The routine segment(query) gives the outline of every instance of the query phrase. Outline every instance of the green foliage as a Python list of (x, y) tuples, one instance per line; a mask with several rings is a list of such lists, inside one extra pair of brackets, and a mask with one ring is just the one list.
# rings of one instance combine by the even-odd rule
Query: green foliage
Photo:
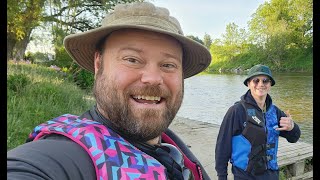
[(49, 61), (48, 54), (40, 52), (35, 52), (37, 53), (31, 53), (28, 55), (32, 60), (33, 58), (34, 62), (44, 62)]
[(227, 25), (225, 34), (223, 34), (222, 39), (218, 39), (214, 40), (212, 44), (211, 43), (210, 51), (213, 56), (213, 63), (216, 63), (222, 61), (228, 61), (233, 59), (238, 55), (242, 53), (244, 53), (248, 50), (247, 43), (246, 38), (247, 40), (247, 35), (244, 29), (239, 29), (239, 28), (236, 24), (232, 23), (231, 23)]
[(309, 159), (305, 159), (305, 167), (304, 171), (307, 172), (309, 172), (313, 170), (313, 158)]
[(22, 59), (25, 51), (26, 46), (29, 40), (30, 35), (32, 31), (35, 27), (39, 26), (44, 5), (44, 0), (19, 0), (15, 1), (11, 0), (12, 1), (7, 1), (7, 16), (8, 14), (7, 21), (7, 60), (15, 58)]
[(64, 47), (57, 47), (55, 50), (55, 62), (54, 62), (57, 66), (61, 67), (65, 67), (70, 68), (71, 64), (72, 66), (73, 61), (72, 59), (66, 51)]
[(8, 89), (16, 93), (19, 93), (23, 91), (27, 85), (31, 83), (30, 79), (24, 74), (12, 74), (14, 75), (9, 75), (7, 79), (7, 85)]
[[(37, 26), (43, 25), (47, 27), (48, 29), (56, 27), (62, 32), (68, 34), (80, 31), (85, 31), (99, 26), (103, 17), (104, 17), (106, 12), (110, 11), (117, 3), (135, 2), (140, 0), (124, 0), (120, 1), (116, 0), (104, 0), (96, 1), (88, 0), (75, 0), (71, 1), (61, 0), (11, 0), (7, 2), (7, 42), (8, 46), (7, 51), (7, 60), (16, 58), (19, 59), (24, 55), (26, 47), (30, 40), (31, 33)], [(62, 42), (59, 39), (62, 39), (66, 36), (58, 36), (58, 41)]]
[(63, 47), (63, 41), (64, 37), (68, 35), (68, 33), (61, 27), (57, 25), (52, 25), (52, 34), (54, 38), (52, 44), (53, 42), (54, 46), (56, 49), (59, 48)]
[[(279, 169), (279, 180), (283, 180), (290, 179), (293, 177), (292, 173), (289, 169), (288, 166), (284, 166)], [(311, 159), (306, 159), (304, 160), (305, 162), (304, 172), (309, 172), (313, 170), (313, 158)]]
[(310, 0), (272, 0), (266, 2), (260, 6), (252, 16), (252, 18), (249, 22), (249, 32), (239, 28), (236, 24), (232, 23), (228, 24), (226, 28), (226, 33), (222, 35), (222, 39), (215, 39), (209, 48), (212, 55), (212, 63), (210, 64), (209, 71), (212, 72), (218, 71), (221, 67), (224, 71), (230, 71), (235, 68), (239, 68), (242, 70), (249, 68), (257, 63), (266, 64), (274, 71), (287, 71), (312, 72), (313, 42), (313, 22), (312, 13), (313, 2)]
[(7, 1), (7, 16), (8, 14), (7, 21), (7, 35), (11, 36), (10, 38), (14, 39), (18, 41), (24, 38), (28, 29), (32, 28), (38, 25), (39, 25), (40, 15), (42, 12), (43, 8), (44, 0), (30, 0), (26, 1), (20, 0), (17, 0), (13, 1)]
[(27, 52), (24, 57), (24, 59), (28, 60), (32, 63), (34, 63), (35, 59), (34, 58), (34, 54), (30, 52)]
[(206, 33), (205, 34), (203, 40), (203, 44), (208, 48), (206, 49), (210, 49), (210, 47), (212, 43), (212, 39), (210, 35)]
[(82, 89), (87, 90), (91, 90), (93, 87), (94, 81), (94, 77), (93, 73), (90, 72), (81, 68), (78, 71), (73, 74), (74, 80), (75, 83)]
[(285, 167), (281, 167), (279, 170), (279, 180), (286, 180), (287, 179), (286, 176), (286, 168)]
[[(94, 104), (94, 101), (87, 98), (88, 94), (81, 90), (71, 82), (52, 69), (34, 64), (22, 64), (16, 65), (10, 62), (8, 64), (8, 75), (7, 79), (10, 79), (8, 83), (7, 92), (8, 92), (7, 97), (7, 150), (8, 150), (24, 143), (29, 134), (35, 126), (41, 123), (63, 114), (69, 113), (72, 114), (80, 115)], [(26, 78), (28, 83), (24, 83), (23, 93), (15, 93), (12, 89), (12, 85), (8, 84), (17, 84), (22, 80), (11, 80), (14, 79), (25, 79)]]
[(226, 33), (222, 35), (223, 39), (223, 43), (227, 45), (240, 45), (246, 43), (247, 35), (245, 29), (241, 28), (239, 28), (239, 26), (234, 23), (228, 23), (226, 27)]
[(204, 45), (204, 43), (199, 37), (191, 35), (187, 35), (186, 37), (187, 37), (198, 42), (199, 42), (199, 43)]

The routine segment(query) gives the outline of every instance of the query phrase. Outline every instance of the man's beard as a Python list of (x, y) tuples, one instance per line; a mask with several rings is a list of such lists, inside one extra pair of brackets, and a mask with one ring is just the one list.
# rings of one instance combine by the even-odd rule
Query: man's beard
[[(116, 82), (98, 72), (94, 86), (94, 93), (100, 113), (110, 120), (117, 131), (126, 136), (131, 138), (131, 139), (145, 142), (161, 135), (161, 133), (165, 131), (171, 123), (179, 109), (181, 105), (183, 97), (183, 80), (181, 84), (181, 89), (178, 93), (175, 101), (173, 102), (171, 93), (167, 90), (163, 90), (158, 86), (145, 85), (142, 87), (131, 87), (122, 93), (120, 93), (117, 87)], [(128, 104), (132, 94), (137, 95), (145, 95), (166, 97), (165, 101), (166, 105), (164, 109), (160, 110), (152, 109), (135, 109)]]

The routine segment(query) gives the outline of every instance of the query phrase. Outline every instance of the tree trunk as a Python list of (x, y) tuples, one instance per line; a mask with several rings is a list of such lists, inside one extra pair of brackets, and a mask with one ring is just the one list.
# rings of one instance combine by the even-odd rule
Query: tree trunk
[(15, 47), (14, 45), (14, 49), (13, 53), (14, 51), (13, 58), (15, 58), (17, 60), (22, 60), (24, 57), (25, 52), (28, 44), (30, 40), (30, 37), (32, 30), (28, 30), (26, 33), (26, 34), (22, 40), (16, 42)]
[(13, 59), (13, 50), (16, 43), (16, 41), (13, 36), (9, 33), (9, 35), (7, 32), (7, 61)]

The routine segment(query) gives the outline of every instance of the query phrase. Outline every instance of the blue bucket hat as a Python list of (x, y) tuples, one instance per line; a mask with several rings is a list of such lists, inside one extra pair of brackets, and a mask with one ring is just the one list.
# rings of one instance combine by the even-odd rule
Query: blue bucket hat
[(253, 77), (256, 76), (261, 75), (265, 75), (269, 77), (271, 81), (271, 86), (275, 85), (275, 82), (272, 76), (271, 69), (270, 71), (269, 67), (264, 65), (259, 64), (254, 66), (249, 70), (247, 78), (244, 81), (244, 85), (247, 86), (247, 81)]

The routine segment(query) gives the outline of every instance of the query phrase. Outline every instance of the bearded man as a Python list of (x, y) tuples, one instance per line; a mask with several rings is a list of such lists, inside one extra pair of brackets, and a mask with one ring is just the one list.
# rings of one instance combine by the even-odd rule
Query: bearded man
[(97, 105), (80, 116), (66, 114), (53, 119), (36, 127), (28, 139), (28, 143), (22, 145), (8, 152), (8, 179), (87, 179), (210, 179), (201, 164), (179, 137), (168, 128), (182, 104), (184, 88), (184, 79), (192, 76), (201, 72), (210, 64), (211, 56), (207, 49), (202, 45), (184, 36), (177, 20), (170, 16), (167, 9), (156, 7), (150, 3), (121, 4), (116, 6), (113, 12), (109, 13), (103, 21), (101, 27), (84, 32), (70, 35), (65, 38), (64, 44), (68, 53), (80, 66), (95, 74), (94, 94)]

